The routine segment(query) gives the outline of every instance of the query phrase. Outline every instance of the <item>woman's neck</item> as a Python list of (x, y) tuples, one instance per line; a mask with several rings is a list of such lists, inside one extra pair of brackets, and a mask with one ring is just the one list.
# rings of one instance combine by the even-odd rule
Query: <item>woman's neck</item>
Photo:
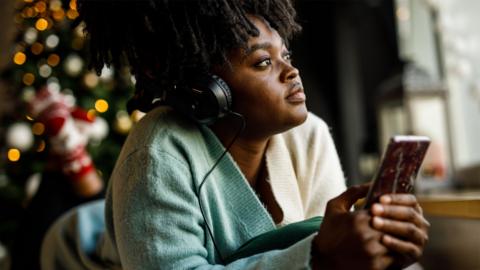
[[(256, 138), (246, 137), (240, 134), (228, 151), (238, 165), (251, 186), (255, 189), (258, 178), (263, 176), (262, 169), (265, 165), (265, 159), (264, 157), (269, 138)], [(216, 124), (210, 128), (216, 135), (225, 147), (231, 142), (235, 135), (236, 130), (221, 124)]]

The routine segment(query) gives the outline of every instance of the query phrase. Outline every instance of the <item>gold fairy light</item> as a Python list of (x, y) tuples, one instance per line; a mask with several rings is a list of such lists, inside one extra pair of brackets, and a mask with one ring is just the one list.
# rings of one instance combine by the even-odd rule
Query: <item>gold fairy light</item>
[(35, 76), (31, 73), (25, 73), (22, 80), (25, 85), (29, 85), (28, 86), (33, 84), (35, 80)]
[(98, 112), (103, 113), (107, 111), (109, 106), (107, 101), (103, 99), (98, 99), (95, 103), (95, 108)]
[(25, 115), (25, 118), (30, 121), (33, 121), (34, 120), (31, 116), (27, 115)]
[(94, 119), (96, 115), (96, 111), (93, 109), (91, 109), (87, 111), (87, 117), (89, 120), (93, 120)]
[(37, 30), (42, 31), (46, 30), (48, 28), (48, 24), (49, 25), (47, 20), (43, 18), (39, 18), (41, 19), (38, 19), (35, 25), (35, 28), (36, 26)]
[(21, 155), (19, 150), (15, 148), (12, 148), (8, 150), (7, 156), (9, 161), (14, 162), (18, 161), (19, 160)]
[(72, 20), (76, 19), (79, 15), (78, 11), (77, 11), (73, 9), (69, 9), (66, 14), (67, 18), (71, 20)]
[(46, 11), (47, 6), (45, 2), (41, 1), (40, 1), (36, 3), (34, 7), (37, 12), (42, 13)]
[(71, 0), (69, 4), (70, 9), (75, 10), (77, 10), (77, 1), (75, 0)]
[(39, 136), (43, 134), (45, 130), (45, 128), (44, 124), (40, 123), (41, 122), (37, 122), (33, 124), (32, 129), (32, 133)]
[(23, 18), (32, 18), (36, 16), (37, 15), (37, 11), (33, 8), (29, 7), (27, 7), (23, 9), (21, 14)]
[(62, 2), (59, 0), (51, 0), (50, 3), (50, 10), (54, 12), (61, 10), (62, 10)]
[(52, 55), (51, 53), (47, 59), (47, 64), (53, 67), (57, 66), (58, 65), (60, 61), (60, 57), (58, 55), (53, 53)]
[(60, 8), (59, 10), (56, 10), (52, 12), (52, 16), (56, 21), (60, 21), (64, 19), (65, 15), (65, 14), (64, 10)]
[(37, 42), (35, 42), (31, 47), (31, 51), (34, 55), (38, 55), (42, 53), (44, 49), (44, 47), (41, 43)]
[(15, 64), (19, 65), (23, 65), (26, 61), (26, 55), (22, 52), (17, 52), (14, 56), (13, 60)]
[(44, 151), (46, 144), (44, 140), (41, 140), (38, 145), (36, 150), (37, 152), (41, 152)]

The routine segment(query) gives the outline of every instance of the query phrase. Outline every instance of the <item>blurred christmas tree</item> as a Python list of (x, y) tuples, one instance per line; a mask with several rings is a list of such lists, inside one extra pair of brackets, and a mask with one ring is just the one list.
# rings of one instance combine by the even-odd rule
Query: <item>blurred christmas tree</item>
[(100, 76), (89, 70), (85, 62), (87, 51), (82, 23), (77, 21), (78, 14), (75, 1), (49, 0), (25, 0), (17, 2), (15, 21), (18, 27), (18, 35), (12, 51), (12, 60), (8, 69), (2, 74), (2, 78), (10, 83), (8, 93), (11, 98), (10, 104), (14, 109), (13, 113), (2, 116), (0, 126), (0, 241), (8, 243), (10, 234), (15, 228), (17, 216), (29, 195), (28, 189), (32, 189), (32, 175), (43, 171), (48, 145), (42, 136), (45, 127), (30, 116), (28, 114), (24, 104), (33, 97), (38, 90), (45, 86), (54, 91), (59, 91), (68, 97), (71, 102), (87, 110), (90, 117), (102, 117), (104, 125), (95, 126), (99, 138), (107, 134), (104, 140), (98, 139), (90, 143), (89, 151), (100, 174), (107, 181), (122, 144), (133, 123), (139, 119), (141, 113), (134, 113), (131, 117), (125, 110), (127, 101), (133, 91), (133, 80), (128, 70), (115, 70), (105, 67)]

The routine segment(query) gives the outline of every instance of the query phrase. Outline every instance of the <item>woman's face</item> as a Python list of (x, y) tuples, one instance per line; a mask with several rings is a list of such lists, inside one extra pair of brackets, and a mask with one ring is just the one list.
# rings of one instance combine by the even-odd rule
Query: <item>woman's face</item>
[(305, 101), (305, 96), (299, 72), (292, 64), (289, 52), (279, 34), (262, 20), (256, 17), (250, 16), (251, 20), (259, 31), (259, 37), (250, 37), (247, 49), (234, 49), (229, 57), (233, 68), (224, 68), (215, 72), (228, 84), (232, 91), (233, 105), (233, 110), (243, 115), (247, 122), (246, 133), (253, 136), (268, 136), (285, 131), (304, 122), (307, 116), (307, 111)]

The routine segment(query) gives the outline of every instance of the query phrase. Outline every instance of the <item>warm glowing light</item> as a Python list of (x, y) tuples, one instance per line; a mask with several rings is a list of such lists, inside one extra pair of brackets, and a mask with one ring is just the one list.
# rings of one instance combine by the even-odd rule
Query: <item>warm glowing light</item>
[(65, 15), (65, 14), (64, 10), (60, 8), (59, 10), (53, 11), (52, 16), (56, 21), (60, 21), (64, 19)]
[(94, 88), (98, 84), (99, 80), (98, 76), (94, 73), (92, 72), (90, 72), (85, 75), (84, 80), (85, 85), (90, 88)]
[(17, 52), (14, 56), (13, 60), (15, 64), (20, 65), (24, 64), (26, 60), (26, 55), (22, 52)]
[(46, 7), (47, 7), (45, 2), (41, 1), (40, 1), (36, 3), (35, 6), (35, 10), (40, 13), (42, 13), (46, 11)]
[(38, 135), (38, 136), (43, 134), (45, 130), (45, 128), (44, 124), (40, 123), (41, 122), (37, 122), (33, 124), (32, 129), (32, 133), (36, 135)]
[(69, 9), (66, 14), (67, 18), (71, 19), (72, 20), (76, 19), (79, 15), (79, 14), (76, 10), (70, 9)]
[(24, 0), (25, 3), (32, 3), (34, 1), (32, 0)]
[(136, 123), (137, 122), (141, 120), (141, 118), (146, 114), (138, 110), (134, 110), (131, 115), (131, 117), (132, 121)]
[(35, 25), (35, 27), (38, 29), (36, 30), (42, 31), (46, 30), (48, 26), (48, 21), (46, 20), (47, 19), (42, 18), (38, 19)]
[(103, 99), (98, 99), (95, 103), (95, 108), (98, 112), (103, 113), (107, 111), (108, 110), (108, 106), (109, 106), (107, 101)]
[(36, 16), (37, 14), (36, 10), (30, 7), (26, 7), (26, 8), (22, 10), (22, 16), (25, 18), (31, 18)]
[(69, 4), (70, 9), (75, 10), (77, 10), (77, 1), (75, 0), (71, 0)]
[(28, 86), (33, 84), (35, 80), (35, 76), (31, 73), (25, 73), (22, 80), (25, 85), (29, 85)]
[(60, 61), (60, 57), (56, 54), (50, 54), (48, 58), (47, 57), (47, 62), (50, 66), (54, 67), (58, 65)]
[(60, 10), (62, 7), (62, 2), (59, 0), (51, 0), (50, 3), (50, 10), (55, 11), (53, 12)]
[(25, 115), (25, 118), (30, 121), (33, 121), (34, 120), (31, 116), (27, 115)]
[(87, 117), (89, 120), (93, 120), (94, 119), (96, 115), (96, 111), (93, 109), (91, 109), (87, 111)]
[(31, 46), (31, 50), (34, 55), (38, 55), (43, 52), (44, 47), (41, 43), (37, 42), (36, 42)]
[(9, 160), (13, 162), (15, 162), (19, 160), (20, 158), (20, 151), (18, 149), (12, 148), (13, 149), (9, 149), (7, 155)]
[(46, 144), (44, 140), (41, 140), (36, 150), (37, 152), (41, 152), (44, 151)]

